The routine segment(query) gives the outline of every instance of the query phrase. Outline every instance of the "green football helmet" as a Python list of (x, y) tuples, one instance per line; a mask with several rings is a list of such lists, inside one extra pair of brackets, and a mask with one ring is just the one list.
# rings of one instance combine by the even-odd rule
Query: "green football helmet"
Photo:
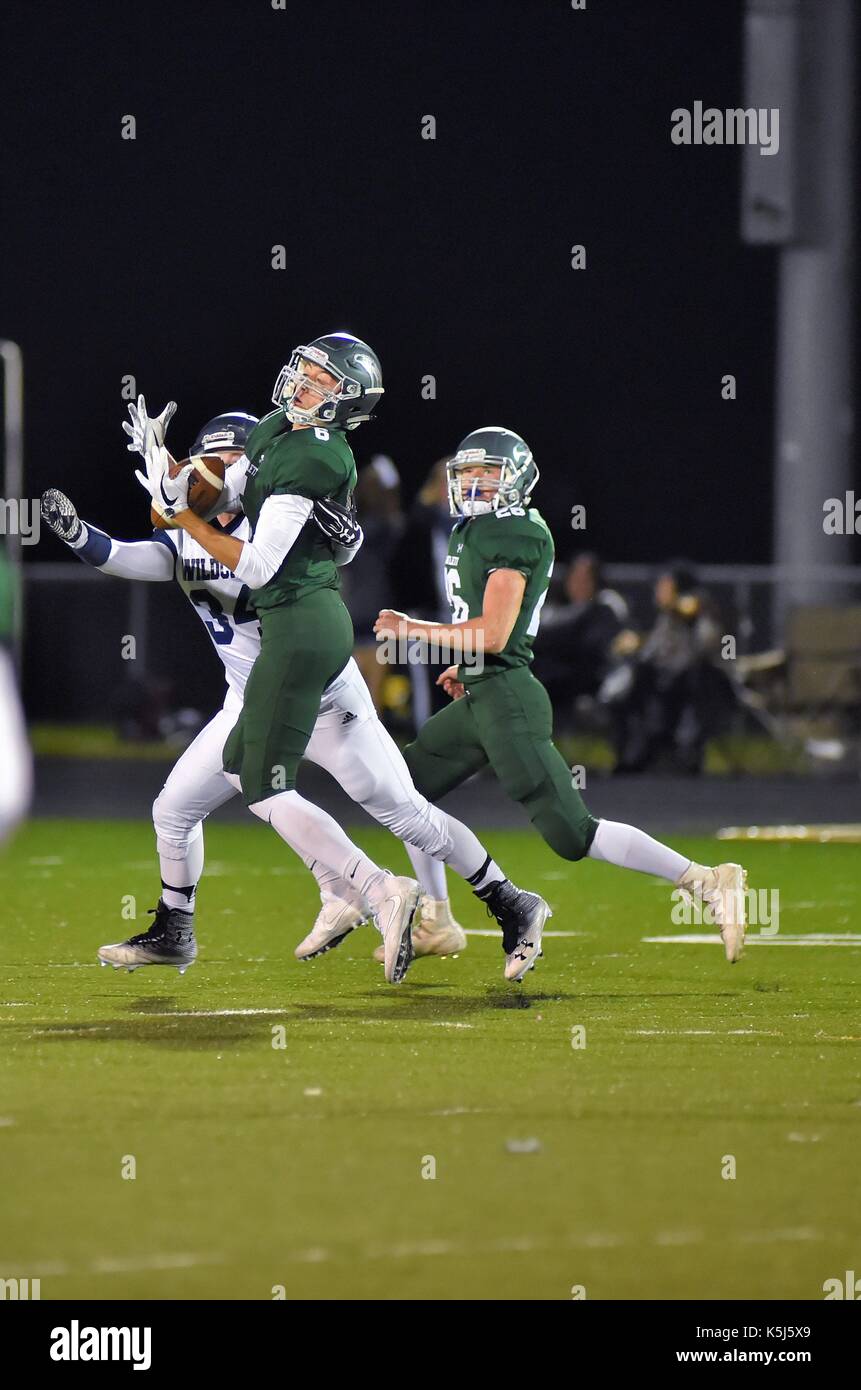
[[(526, 508), (540, 473), (528, 446), (518, 434), (501, 427), (485, 427), (469, 433), (461, 442), (456, 453), (447, 463), (448, 493), (451, 513), (456, 516), (468, 517), (515, 507)], [(463, 473), (477, 465), (499, 466), (500, 470), (498, 481), (489, 478), (465, 484)]]
[[(282, 368), (275, 386), (272, 399), (293, 424), (314, 425), (350, 430), (369, 419), (383, 392), (381, 367), (378, 357), (366, 343), (347, 333), (334, 333), (315, 339), (310, 343), (295, 348), (288, 363)], [(306, 375), (302, 365), (307, 362), (316, 363), (337, 379), (334, 387), (326, 388)], [(308, 410), (293, 404), (294, 397), (304, 386), (324, 398)]]

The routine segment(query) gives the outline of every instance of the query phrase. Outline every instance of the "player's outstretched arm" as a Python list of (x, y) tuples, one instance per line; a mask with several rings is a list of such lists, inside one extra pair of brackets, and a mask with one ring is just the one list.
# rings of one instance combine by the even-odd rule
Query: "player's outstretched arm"
[(176, 552), (165, 535), (164, 540), (118, 541), (92, 525), (81, 520), (74, 505), (68, 497), (57, 489), (49, 489), (42, 495), (40, 508), (42, 520), (84, 562), (111, 576), (152, 582), (171, 580), (174, 575)]
[(313, 505), (311, 499), (291, 494), (278, 494), (267, 498), (262, 506), (255, 530), (253, 542), (243, 542), (216, 530), (188, 509), (174, 513), (176, 524), (187, 532), (210, 554), (229, 569), (252, 590), (262, 587), (275, 575), (298, 537), (311, 514)]
[(414, 637), (456, 642), (467, 633), (472, 634), (475, 649), (479, 648), (489, 654), (501, 652), (505, 647), (518, 618), (526, 585), (526, 579), (520, 571), (499, 568), (489, 575), (484, 591), (482, 613), (479, 617), (456, 623), (448, 624), (415, 619), (394, 610), (382, 610), (374, 626), (375, 634), (383, 636)]
[(169, 472), (169, 457), (164, 446), (155, 443), (145, 451), (144, 470), (136, 470), (135, 476), (150, 497), (155, 511), (191, 536), (214, 558), (229, 569), (251, 589), (260, 588), (271, 580), (280, 567), (312, 513), (313, 501), (307, 497), (286, 493), (273, 494), (264, 500), (255, 528), (253, 542), (244, 542), (215, 529), (191, 510), (188, 500), (188, 489), (193, 467), (190, 463), (172, 477)]

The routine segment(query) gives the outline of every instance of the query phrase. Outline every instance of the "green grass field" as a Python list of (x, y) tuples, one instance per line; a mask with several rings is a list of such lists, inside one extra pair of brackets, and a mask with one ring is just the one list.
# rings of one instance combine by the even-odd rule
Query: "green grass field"
[[(489, 832), (486, 843), (521, 882), (544, 892), (556, 910), (544, 957), (523, 990), (503, 984), (499, 940), (474, 935), (460, 959), (418, 961), (401, 988), (387, 987), (370, 955), (376, 935), (364, 928), (331, 955), (300, 967), (291, 951), (316, 914), (314, 881), (263, 827), (210, 826), (198, 913), (199, 961), (184, 977), (164, 968), (122, 973), (97, 968), (95, 947), (143, 929), (158, 888), (150, 827), (142, 823), (42, 821), (23, 829), (0, 862), (2, 1001), (0, 1008), (0, 1277), (40, 1277), (42, 1298), (273, 1298), (350, 1298), (569, 1299), (576, 1284), (592, 1299), (680, 1298), (822, 1299), (822, 1281), (861, 1267), (861, 1222), (857, 1192), (861, 1105), (860, 945), (752, 944), (740, 965), (729, 968), (718, 945), (646, 944), (641, 938), (708, 928), (672, 926), (667, 885), (591, 862), (566, 866), (531, 835)], [(780, 888), (780, 942), (804, 933), (860, 933), (861, 850), (852, 846), (751, 845), (744, 854), (753, 887)], [(491, 926), (476, 900), (454, 880), (454, 908), (467, 929)], [(362, 832), (357, 838), (383, 861), (403, 869), (407, 858), (382, 832)], [(678, 845), (706, 862), (720, 857), (716, 842), (691, 839)], [(122, 920), (123, 895), (137, 898), (137, 923)], [(572, 1027), (585, 1027), (585, 1048), (572, 1048)], [(121, 1176), (126, 1155), (136, 1160), (135, 1180)], [(736, 1179), (725, 1181), (726, 1155), (735, 1156)], [(286, 1028), (286, 1048), (272, 1047), (277, 1026)]]

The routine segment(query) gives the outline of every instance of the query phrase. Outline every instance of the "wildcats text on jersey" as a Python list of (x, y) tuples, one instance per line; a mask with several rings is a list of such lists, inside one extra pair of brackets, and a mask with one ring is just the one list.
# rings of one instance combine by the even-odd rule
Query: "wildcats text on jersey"
[(182, 558), (182, 572), (184, 580), (203, 581), (211, 579), (233, 579), (234, 575), (229, 569), (213, 558), (208, 556), (199, 557)]

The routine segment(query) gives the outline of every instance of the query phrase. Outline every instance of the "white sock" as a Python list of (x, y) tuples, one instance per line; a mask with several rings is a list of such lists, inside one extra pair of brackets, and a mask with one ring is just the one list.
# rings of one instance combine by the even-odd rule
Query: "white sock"
[(475, 891), (489, 886), (493, 881), (503, 881), (505, 875), (470, 829), (463, 823), (450, 816), (448, 818), (452, 847), (446, 861), (452, 869), (468, 881)]
[(183, 844), (176, 844), (157, 836), (156, 840), (159, 857), (162, 886), (162, 899), (167, 907), (193, 913), (197, 886), (204, 868), (204, 845), (202, 824), (198, 824), (188, 841)]
[(677, 883), (692, 861), (633, 826), (601, 819), (588, 852), (588, 857), (638, 871), (655, 875)]
[(306, 865), (315, 877), (320, 891), (321, 901), (325, 904), (334, 900), (344, 901), (361, 912), (367, 915), (368, 909), (360, 894), (336, 873), (316, 858), (310, 862), (306, 861)]
[(336, 821), (327, 813), (294, 790), (286, 790), (248, 807), (257, 817), (271, 825), (305, 862), (318, 858), (375, 909), (385, 898), (386, 873), (351, 842)]
[(449, 815), (446, 816), (451, 844), (444, 862), (409, 844), (405, 846), (423, 892), (436, 901), (447, 900), (445, 869), (446, 864), (470, 883), (474, 891), (487, 887), (495, 881), (502, 881), (505, 877), (503, 872), (490, 857), (473, 832), (463, 823)]
[(421, 886), (422, 892), (432, 899), (439, 901), (447, 898), (447, 892), (444, 862), (433, 857), (424, 851), (412, 845), (405, 844), (416, 878)]

